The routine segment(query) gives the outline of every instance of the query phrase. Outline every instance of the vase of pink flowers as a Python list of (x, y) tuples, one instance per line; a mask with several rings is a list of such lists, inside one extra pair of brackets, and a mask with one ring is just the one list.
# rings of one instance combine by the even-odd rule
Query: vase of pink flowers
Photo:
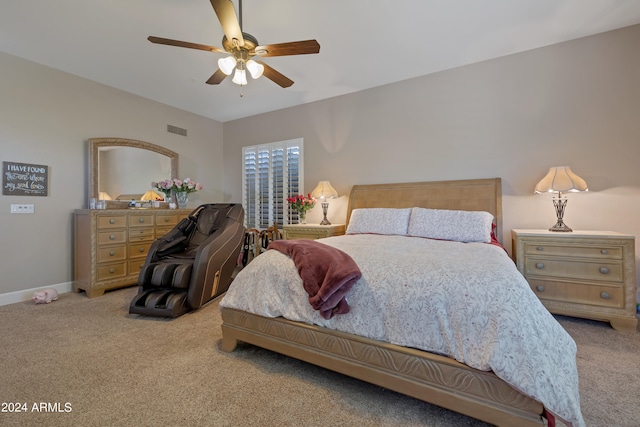
[(309, 192), (307, 196), (301, 195), (294, 196), (286, 199), (289, 205), (290, 211), (294, 211), (298, 213), (299, 223), (306, 224), (306, 217), (307, 211), (311, 209), (315, 206), (316, 200)]
[(165, 194), (165, 201), (176, 204), (180, 208), (186, 208), (188, 203), (188, 194), (203, 189), (203, 185), (194, 181), (189, 178), (183, 180), (177, 179), (167, 179), (163, 181), (155, 182), (150, 183), (152, 187)]

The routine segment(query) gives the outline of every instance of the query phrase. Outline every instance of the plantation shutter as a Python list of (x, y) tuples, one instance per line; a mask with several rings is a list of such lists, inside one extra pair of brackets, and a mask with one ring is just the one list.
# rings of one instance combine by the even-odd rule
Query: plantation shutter
[(265, 229), (277, 222), (279, 226), (297, 221), (297, 214), (293, 218), (289, 213), (286, 198), (302, 193), (301, 185), (303, 181), (302, 152), (303, 139), (292, 140), (256, 146), (243, 147), (243, 203), (245, 211), (245, 225), (249, 228)]

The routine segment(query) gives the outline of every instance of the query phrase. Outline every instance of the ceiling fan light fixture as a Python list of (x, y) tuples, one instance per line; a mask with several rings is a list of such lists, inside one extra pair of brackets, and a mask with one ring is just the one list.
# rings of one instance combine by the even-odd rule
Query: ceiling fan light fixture
[(233, 70), (235, 67), (237, 62), (234, 56), (226, 56), (228, 57), (220, 58), (218, 61), (218, 65), (220, 69), (224, 74), (229, 75), (230, 75)]
[(243, 85), (247, 85), (246, 71), (237, 67), (234, 76), (232, 80), (233, 83), (243, 86)]
[(246, 68), (249, 72), (250, 73), (252, 78), (254, 79), (258, 79), (263, 74), (264, 70), (264, 66), (261, 64), (253, 60), (248, 60), (246, 64)]

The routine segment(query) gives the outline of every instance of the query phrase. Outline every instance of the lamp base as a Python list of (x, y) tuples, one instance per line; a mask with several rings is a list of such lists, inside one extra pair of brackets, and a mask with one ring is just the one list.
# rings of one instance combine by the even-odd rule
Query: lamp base
[(560, 220), (560, 221), (550, 228), (549, 227), (549, 231), (556, 232), (572, 232), (573, 230), (565, 224)]
[(572, 229), (566, 225), (563, 221), (564, 212), (567, 202), (566, 198), (559, 197), (553, 199), (553, 201), (557, 216), (557, 223), (549, 229), (549, 231), (556, 232), (572, 232)]
[(327, 218), (327, 212), (329, 203), (327, 202), (322, 202), (321, 204), (323, 212), (324, 217), (322, 221), (321, 220), (320, 225), (331, 225)]

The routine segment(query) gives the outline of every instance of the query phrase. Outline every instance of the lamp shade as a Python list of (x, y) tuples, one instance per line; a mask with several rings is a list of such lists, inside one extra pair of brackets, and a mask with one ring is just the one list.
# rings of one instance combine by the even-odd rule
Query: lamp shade
[(150, 201), (163, 200), (165, 196), (162, 196), (157, 193), (153, 190), (149, 190), (145, 192), (145, 193), (141, 198), (142, 201)]
[(246, 85), (247, 83), (246, 72), (244, 69), (236, 68), (232, 82), (239, 85)]
[(107, 192), (101, 191), (99, 193), (99, 200), (112, 200), (112, 198)]
[(546, 176), (539, 181), (535, 188), (535, 193), (548, 193), (546, 192), (557, 193), (589, 191), (586, 182), (572, 171), (570, 167), (566, 166), (560, 166), (558, 167), (551, 167)]
[(264, 66), (261, 64), (253, 60), (248, 60), (246, 64), (246, 68), (249, 72), (253, 79), (256, 79), (263, 75), (264, 70)]
[(311, 195), (317, 199), (326, 200), (324, 199), (336, 198), (338, 197), (338, 193), (331, 185), (329, 181), (320, 181), (314, 189), (311, 194)]
[(227, 56), (229, 57), (220, 58), (218, 61), (218, 65), (220, 69), (224, 74), (229, 75), (230, 75), (236, 65), (236, 61), (235, 57), (231, 56)]

